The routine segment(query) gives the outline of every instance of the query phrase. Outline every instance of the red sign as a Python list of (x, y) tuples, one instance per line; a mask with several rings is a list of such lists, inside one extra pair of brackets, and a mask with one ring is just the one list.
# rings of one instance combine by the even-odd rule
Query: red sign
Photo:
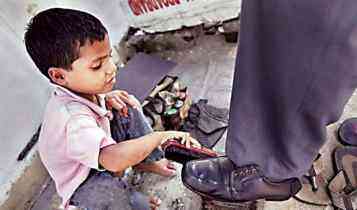
[(128, 0), (128, 1), (130, 8), (134, 15), (139, 16), (143, 14), (151, 12), (172, 6), (178, 5), (180, 4), (180, 0)]

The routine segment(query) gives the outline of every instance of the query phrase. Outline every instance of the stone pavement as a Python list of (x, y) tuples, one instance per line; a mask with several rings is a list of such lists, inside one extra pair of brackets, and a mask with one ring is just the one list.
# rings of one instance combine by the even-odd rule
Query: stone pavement
[[(235, 58), (238, 45), (225, 42), (223, 36), (215, 35), (203, 35), (192, 41), (196, 42), (193, 47), (178, 51), (174, 50), (156, 53), (165, 58), (179, 63), (171, 73), (177, 75), (188, 85), (190, 93), (194, 101), (203, 98), (208, 99), (209, 104), (219, 107), (229, 107)], [(253, 207), (228, 208), (209, 206), (202, 207), (202, 203), (200, 197), (190, 192), (182, 185), (179, 174), (175, 178), (169, 179), (150, 174), (144, 174), (140, 179), (141, 183), (140, 188), (144, 193), (156, 195), (163, 201), (159, 209), (162, 210), (196, 210), (205, 209), (220, 210), (237, 209), (241, 210), (250, 209), (257, 209)], [(338, 123), (328, 127), (328, 144), (321, 150), (322, 156), (320, 165), (326, 179), (330, 179), (333, 173), (331, 158), (331, 152), (338, 144), (336, 140), (335, 133)], [(333, 209), (330, 207), (317, 207), (300, 203), (293, 199), (283, 202), (268, 202), (259, 204), (259, 209), (270, 210), (324, 210)], [(59, 200), (54, 190), (53, 184), (49, 180), (49, 184), (40, 196), (38, 202), (37, 201), (31, 210), (37, 210), (54, 209), (58, 206)], [(357, 96), (354, 95), (347, 106), (341, 120), (349, 117), (356, 116), (357, 112)], [(311, 194), (307, 184), (304, 193), (300, 193), (298, 197), (312, 199), (311, 201), (322, 203), (329, 201), (323, 196), (318, 196)], [(224, 153), (225, 137), (213, 148), (220, 153)], [(333, 103), (333, 98), (330, 102)]]

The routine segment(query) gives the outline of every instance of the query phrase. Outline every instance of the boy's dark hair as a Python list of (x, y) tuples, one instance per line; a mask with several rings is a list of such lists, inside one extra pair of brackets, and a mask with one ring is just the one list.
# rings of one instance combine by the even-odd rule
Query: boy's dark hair
[(24, 37), (27, 51), (35, 64), (44, 75), (49, 79), (48, 70), (51, 67), (57, 67), (67, 69), (71, 69), (71, 65), (79, 56), (79, 48), (85, 44), (88, 40), (92, 43), (95, 41), (100, 41), (104, 40), (107, 30), (100, 21), (92, 15), (82, 11), (60, 8), (53, 8), (41, 12), (34, 16), (29, 23), (26, 31)]

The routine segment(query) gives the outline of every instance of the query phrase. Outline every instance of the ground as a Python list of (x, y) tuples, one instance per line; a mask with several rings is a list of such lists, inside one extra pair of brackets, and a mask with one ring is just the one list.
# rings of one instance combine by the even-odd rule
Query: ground
[[(190, 48), (179, 50), (171, 50), (159, 53), (161, 56), (179, 63), (171, 73), (178, 75), (188, 86), (191, 95), (195, 101), (202, 98), (208, 99), (209, 104), (219, 107), (229, 107), (236, 52), (237, 50), (237, 44), (233, 43), (226, 43), (223, 36), (219, 35), (203, 35), (194, 40), (195, 44)], [(200, 197), (187, 190), (182, 184), (179, 175), (172, 179), (164, 178), (149, 174), (144, 174), (141, 178), (141, 189), (144, 193), (158, 195), (163, 202), (159, 210), (198, 210), (202, 209), (223, 210), (228, 208), (208, 206), (202, 207), (202, 203)], [(322, 155), (319, 165), (320, 171), (323, 171), (324, 176), (327, 180), (331, 178), (333, 171), (331, 156), (331, 151), (338, 145), (335, 135), (336, 128), (343, 119), (356, 115), (357, 111), (357, 97), (355, 93), (346, 107), (341, 120), (337, 123), (328, 127), (328, 142), (321, 151)], [(330, 207), (317, 207), (301, 203), (291, 198), (289, 201), (281, 202), (272, 202), (260, 203), (258, 207), (253, 207), (229, 208), (238, 210), (249, 209), (280, 210), (322, 210), (333, 209)], [(55, 192), (53, 183), (49, 180), (40, 195), (32, 210), (57, 209), (59, 201), (59, 199)], [(298, 197), (321, 203), (329, 203), (323, 192), (318, 195), (310, 193), (309, 185), (304, 185), (305, 187)], [(220, 153), (224, 153), (225, 141), (225, 137), (213, 148)], [(330, 102), (333, 103), (333, 98)]]

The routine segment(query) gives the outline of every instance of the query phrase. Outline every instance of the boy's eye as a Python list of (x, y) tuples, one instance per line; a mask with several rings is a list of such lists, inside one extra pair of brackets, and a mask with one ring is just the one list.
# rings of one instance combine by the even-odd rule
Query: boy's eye
[(102, 65), (100, 64), (94, 67), (92, 67), (93, 70), (97, 70), (101, 68)]

